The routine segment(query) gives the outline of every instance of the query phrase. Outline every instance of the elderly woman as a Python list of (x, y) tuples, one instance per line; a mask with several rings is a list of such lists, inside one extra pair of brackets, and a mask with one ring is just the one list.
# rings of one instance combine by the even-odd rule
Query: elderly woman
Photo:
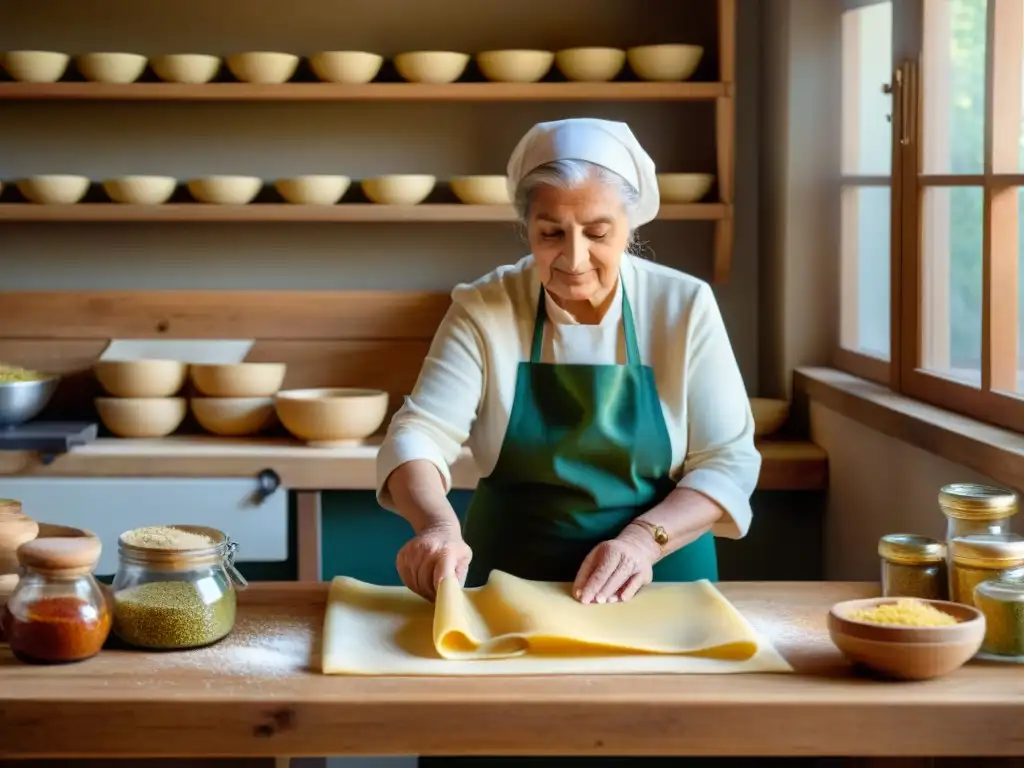
[[(651, 581), (717, 580), (715, 536), (741, 538), (751, 522), (750, 498), (761, 469), (748, 397), (712, 290), (705, 282), (629, 254), (638, 227), (656, 218), (660, 200), (654, 164), (626, 124), (594, 119), (571, 119), (537, 124), (521, 139), (508, 164), (509, 187), (528, 233), (531, 255), (452, 291), (453, 302), (437, 332), (413, 393), (392, 419), (377, 463), (379, 504), (408, 519), (416, 534), (398, 553), (397, 568), (407, 587), (432, 601), (441, 578), (454, 575), (467, 587), (483, 584), (493, 568), (527, 579), (572, 582), (575, 597), (586, 604), (628, 600)], [(464, 531), (446, 496), (451, 486), (450, 466), (467, 443), (482, 476), (469, 505)]]

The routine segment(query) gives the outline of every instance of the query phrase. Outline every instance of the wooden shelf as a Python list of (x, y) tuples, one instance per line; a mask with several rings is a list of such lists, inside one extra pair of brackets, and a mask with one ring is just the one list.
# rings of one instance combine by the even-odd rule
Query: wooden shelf
[(563, 101), (710, 101), (732, 95), (731, 84), (716, 82), (684, 82), (680, 83), (636, 82), (589, 83), (579, 82), (509, 83), (473, 82), (444, 84), (394, 83), (374, 83), (354, 85), (315, 82), (274, 84), (224, 83), (199, 84), (151, 83), (114, 84), (83, 82), (64, 82), (43, 84), (4, 82), (0, 84), (0, 100), (211, 101)]
[[(0, 222), (325, 222), (511, 222), (516, 220), (513, 207), (501, 205), (427, 204), (415, 205), (385, 205), (356, 203), (327, 206), (308, 206), (287, 204), (257, 203), (246, 205), (216, 205), (189, 203), (146, 206), (109, 203), (85, 203), (73, 205), (42, 205), (27, 203), (0, 204)], [(661, 206), (658, 219), (673, 221), (693, 220), (712, 221), (724, 220), (729, 214), (728, 207), (720, 203), (670, 204)]]
[[(59, 456), (49, 465), (43, 464), (35, 454), (27, 452), (0, 452), (0, 475), (63, 477), (255, 477), (263, 469), (273, 469), (281, 478), (283, 486), (291, 490), (366, 490), (375, 488), (378, 442), (355, 447), (315, 448), (287, 439), (237, 439), (206, 436), (181, 436), (149, 440), (130, 440), (102, 438), (89, 445)], [(758, 490), (822, 490), (828, 486), (828, 456), (819, 446), (804, 442), (764, 442), (757, 445), (763, 460)], [(479, 477), (471, 455), (465, 448), (452, 469), (454, 488), (473, 489)]]

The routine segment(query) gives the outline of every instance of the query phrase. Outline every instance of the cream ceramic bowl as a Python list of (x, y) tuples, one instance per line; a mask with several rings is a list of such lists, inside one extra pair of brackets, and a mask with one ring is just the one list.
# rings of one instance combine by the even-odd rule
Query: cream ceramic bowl
[(93, 82), (114, 83), (124, 84), (136, 81), (146, 69), (148, 58), (139, 54), (118, 52), (96, 52), (77, 55), (75, 59), (76, 67), (85, 78)]
[(602, 47), (580, 47), (560, 50), (555, 55), (555, 61), (558, 68), (567, 79), (575, 81), (592, 82), (606, 82), (614, 79), (622, 70), (626, 61), (626, 52), (621, 49)]
[(436, 183), (436, 177), (429, 175), (405, 174), (395, 174), (376, 177), (362, 180), (361, 187), (368, 198), (375, 203), (395, 205), (410, 205), (419, 204), (429, 196)]
[(35, 83), (50, 83), (58, 81), (65, 74), (71, 57), (66, 53), (50, 51), (21, 50), (0, 53), (0, 63), (13, 79), (20, 82)]
[(156, 75), (163, 81), (175, 83), (194, 84), (204, 84), (209, 82), (216, 76), (222, 65), (222, 59), (216, 56), (205, 54), (168, 54), (153, 57), (150, 62), (151, 67)]
[(275, 418), (274, 401), (273, 397), (254, 397), (250, 398), (191, 398), (191, 410), (200, 426), (212, 434), (230, 437), (237, 437), (257, 434), (271, 425)]
[(157, 438), (166, 436), (174, 432), (181, 424), (187, 413), (187, 404), (185, 398), (177, 397), (133, 398), (111, 398), (101, 397), (94, 400), (101, 422), (115, 435), (126, 438)]
[(704, 50), (701, 46), (681, 44), (660, 44), (628, 48), (626, 53), (630, 68), (642, 80), (664, 82), (685, 80), (692, 76), (702, 58)]
[(530, 83), (539, 81), (549, 72), (554, 62), (555, 52), (542, 50), (493, 50), (477, 53), (475, 57), (479, 69), (487, 80), (498, 82)]
[(157, 205), (165, 203), (173, 194), (177, 185), (177, 181), (174, 177), (139, 175), (134, 175), (104, 180), (103, 185), (104, 190), (110, 199), (116, 203), (142, 205)]
[(283, 384), (287, 369), (286, 363), (268, 363), (244, 362), (231, 364), (194, 364), (190, 366), (190, 376), (193, 384), (204, 396), (222, 398), (238, 398), (271, 397), (277, 393)]
[(75, 175), (39, 175), (17, 181), (17, 186), (22, 195), (31, 202), (50, 205), (59, 204), (74, 204), (80, 201), (86, 193), (90, 185), (90, 181), (87, 177)]
[(440, 84), (454, 82), (463, 74), (470, 60), (469, 54), (449, 51), (414, 51), (397, 54), (394, 60), (395, 67), (402, 78), (411, 82)]
[(462, 203), (474, 205), (507, 205), (512, 203), (507, 186), (507, 177), (498, 175), (471, 175), (454, 177), (448, 181), (453, 192)]
[(358, 444), (375, 433), (382, 425), (386, 417), (389, 399), (388, 393), (382, 390), (357, 388), (328, 388), (322, 389), (290, 390), (279, 392), (275, 400), (275, 407), (279, 420), (290, 433), (312, 445), (330, 446)]
[(233, 205), (242, 205), (250, 203), (260, 191), (263, 185), (263, 180), (257, 177), (245, 176), (226, 175), (200, 178), (187, 181), (187, 187), (190, 193), (197, 201), (210, 204)]
[(684, 204), (698, 202), (707, 194), (714, 182), (715, 176), (711, 174), (691, 173), (665, 173), (657, 175), (661, 203), (667, 203)]
[(749, 398), (755, 424), (754, 437), (759, 438), (768, 436), (778, 431), (785, 423), (789, 416), (790, 408), (789, 401), (763, 398)]
[(364, 84), (373, 80), (381, 69), (384, 59), (382, 55), (360, 51), (324, 51), (314, 54), (310, 59), (310, 65), (315, 75), (321, 80), (327, 82), (350, 84)]
[(113, 360), (99, 360), (93, 366), (95, 376), (105, 391), (110, 395), (116, 397), (141, 398), (162, 398), (176, 395), (185, 383), (188, 367), (185, 363), (173, 360), (147, 359), (121, 361)]
[(341, 199), (350, 186), (350, 178), (346, 176), (322, 175), (305, 175), (276, 181), (275, 186), (277, 190), (287, 202), (300, 205), (333, 205)]
[(286, 82), (291, 79), (297, 68), (299, 61), (299, 57), (293, 54), (277, 52), (254, 51), (233, 54), (227, 57), (227, 66), (235, 78), (243, 82), (265, 84), (278, 84)]

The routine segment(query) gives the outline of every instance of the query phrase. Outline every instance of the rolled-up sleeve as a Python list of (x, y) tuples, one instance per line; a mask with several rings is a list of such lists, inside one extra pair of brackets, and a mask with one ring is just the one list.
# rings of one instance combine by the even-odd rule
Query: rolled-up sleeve
[(453, 294), (453, 302), (436, 332), (412, 393), (392, 419), (377, 458), (376, 470), (377, 500), (382, 507), (394, 511), (393, 501), (386, 489), (387, 479), (396, 468), (412, 460), (427, 460), (435, 465), (443, 477), (446, 493), (451, 487), (450, 467), (457, 459), (461, 448), (468, 438), (477, 415), (485, 383), (484, 357), (482, 336), (457, 294)]
[(747, 392), (716, 300), (710, 287), (706, 284), (700, 287), (690, 318), (686, 359), (686, 394), (689, 435), (687, 453), (679, 486), (695, 490), (710, 498), (723, 508), (725, 513), (712, 529), (713, 535), (735, 539), (742, 538), (748, 532), (752, 517), (750, 500), (758, 481), (762, 459), (754, 444), (754, 422)]

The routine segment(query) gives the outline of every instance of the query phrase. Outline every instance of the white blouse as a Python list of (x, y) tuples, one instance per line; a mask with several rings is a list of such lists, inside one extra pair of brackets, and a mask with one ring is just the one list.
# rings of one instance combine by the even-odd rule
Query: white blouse
[[(694, 489), (715, 500), (727, 513), (712, 529), (716, 537), (740, 538), (747, 534), (751, 520), (750, 499), (758, 480), (762, 460), (754, 445), (754, 422), (746, 390), (713, 291), (704, 281), (646, 260), (623, 255), (616, 299), (626, 290), (631, 303), (642, 362), (652, 367), (672, 447), (671, 477), (679, 486)], [(395, 510), (384, 483), (397, 466), (419, 458), (436, 464), (450, 490), (450, 469), (464, 444), (470, 448), (481, 477), (489, 476), (497, 462), (511, 413), (519, 361), (529, 360), (540, 281), (531, 255), (513, 265), (501, 267), (474, 282), (457, 286), (452, 293), (453, 301), (434, 338), (415, 387), (391, 421), (377, 460), (377, 499), (384, 508)], [(542, 361), (570, 364), (626, 363), (620, 299), (614, 301), (599, 325), (580, 325), (545, 294), (547, 316)]]

